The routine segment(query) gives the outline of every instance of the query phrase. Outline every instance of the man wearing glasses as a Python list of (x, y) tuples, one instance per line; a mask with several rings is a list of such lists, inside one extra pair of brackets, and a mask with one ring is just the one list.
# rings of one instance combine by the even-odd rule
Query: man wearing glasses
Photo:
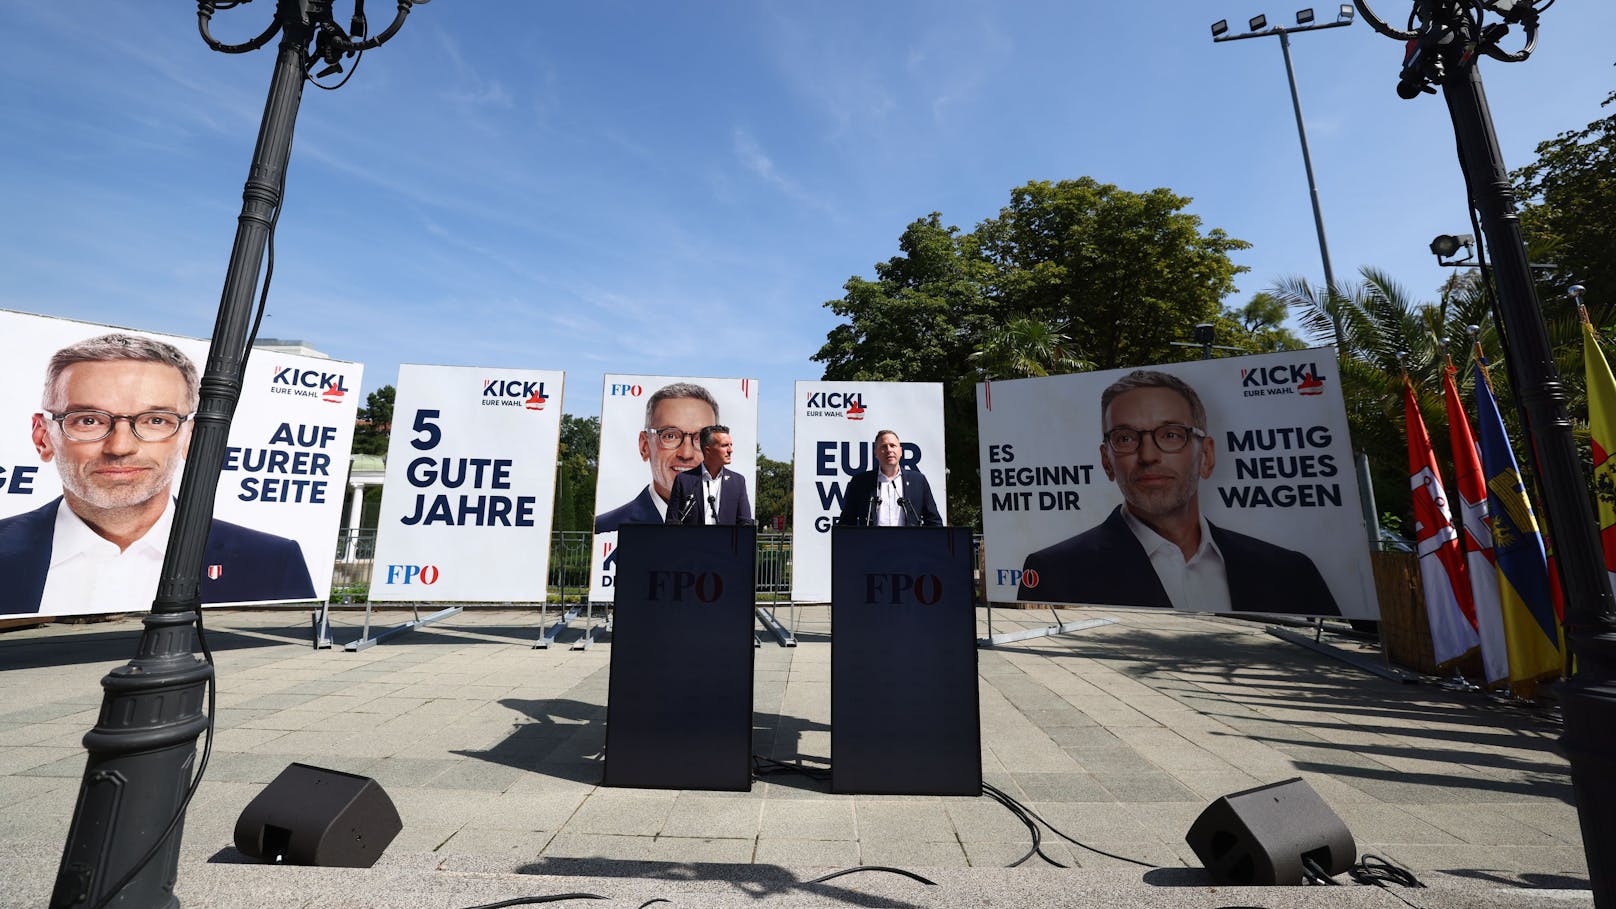
[(1169, 607), (1190, 611), (1288, 613), (1339, 615), (1339, 610), (1316, 566), (1307, 555), (1213, 525), (1199, 512), (1198, 483), (1211, 475), (1215, 462), (1215, 442), (1207, 430), (1206, 410), (1194, 389), (1175, 376), (1152, 370), (1135, 370), (1105, 389), (1101, 397), (1102, 432), (1101, 463), (1106, 475), (1117, 483), (1124, 500), (1100, 525), (1026, 557), (1018, 599), (1026, 601)]
[[(41, 412), (32, 417), (32, 440), (42, 461), (56, 463), (64, 494), (35, 511), (0, 520), (0, 572), (10, 588), (0, 603), (0, 613), (67, 614), (105, 610), (108, 603), (132, 610), (148, 608), (157, 588), (174, 511), (171, 487), (188, 448), (191, 421), (198, 401), (198, 372), (189, 357), (168, 343), (133, 335), (109, 334), (62, 348), (49, 360)], [(214, 519), (205, 551), (200, 591), (203, 603), (314, 599), (314, 588), (297, 542)]]
[(595, 533), (615, 532), (625, 523), (664, 523), (674, 479), (680, 473), (702, 464), (701, 429), (719, 422), (718, 403), (707, 389), (695, 383), (680, 382), (668, 385), (653, 393), (647, 401), (645, 427), (639, 434), (638, 442), (640, 458), (649, 464), (651, 479), (646, 488), (627, 504), (596, 515)]
[(754, 525), (754, 520), (744, 477), (727, 466), (732, 460), (734, 445), (728, 426), (716, 424), (702, 428), (700, 435), (703, 463), (675, 476), (664, 523), (692, 525)]

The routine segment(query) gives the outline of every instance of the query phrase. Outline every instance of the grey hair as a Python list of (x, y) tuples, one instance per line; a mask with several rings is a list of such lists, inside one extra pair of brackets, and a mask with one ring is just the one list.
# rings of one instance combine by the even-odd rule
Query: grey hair
[(1191, 420), (1194, 426), (1204, 432), (1207, 428), (1206, 411), (1198, 395), (1192, 387), (1178, 377), (1160, 371), (1139, 369), (1129, 373), (1105, 389), (1101, 397), (1101, 430), (1105, 430), (1105, 414), (1115, 398), (1127, 392), (1147, 388), (1164, 388), (1175, 392), (1185, 399), (1191, 409)]
[(68, 367), (78, 363), (127, 361), (157, 363), (172, 367), (179, 371), (185, 382), (188, 413), (196, 410), (199, 397), (199, 378), (197, 369), (191, 358), (175, 346), (155, 339), (123, 333), (112, 333), (80, 341), (58, 350), (48, 362), (41, 406), (50, 412), (63, 404), (56, 397), (61, 376)]
[(700, 400), (706, 403), (712, 408), (715, 420), (719, 417), (719, 405), (709, 391), (704, 387), (694, 383), (681, 382), (668, 385), (653, 393), (647, 401), (645, 419), (646, 429), (660, 429), (651, 425), (656, 407), (664, 400), (679, 398), (690, 398)]
[(881, 437), (888, 434), (892, 435), (901, 442), (901, 438), (896, 431), (889, 429), (880, 429), (875, 435), (873, 445), (879, 446)]

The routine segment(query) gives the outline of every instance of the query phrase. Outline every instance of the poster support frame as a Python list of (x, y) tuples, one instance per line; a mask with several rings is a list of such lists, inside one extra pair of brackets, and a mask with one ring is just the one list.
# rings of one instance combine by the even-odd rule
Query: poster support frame
[(364, 622), (360, 638), (345, 644), (345, 652), (355, 652), (375, 646), (383, 642), (386, 638), (443, 620), (464, 611), (465, 606), (448, 606), (423, 618), (419, 612), (420, 602), (410, 604), (414, 619), (372, 635), (370, 629), (372, 613), (372, 602), (366, 601)]

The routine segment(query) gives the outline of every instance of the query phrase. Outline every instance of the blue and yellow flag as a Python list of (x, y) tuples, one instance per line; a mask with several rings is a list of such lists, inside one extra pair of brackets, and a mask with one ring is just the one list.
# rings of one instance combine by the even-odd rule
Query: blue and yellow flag
[(1508, 648), (1509, 680), (1516, 696), (1531, 698), (1539, 681), (1560, 677), (1563, 665), (1560, 629), (1555, 613), (1545, 547), (1485, 371), (1478, 362), (1476, 370), (1477, 427), (1499, 578), (1499, 591)]

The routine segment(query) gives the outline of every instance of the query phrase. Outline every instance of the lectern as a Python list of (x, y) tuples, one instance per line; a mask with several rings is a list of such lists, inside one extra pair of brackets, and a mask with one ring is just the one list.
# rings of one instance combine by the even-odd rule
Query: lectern
[(624, 525), (619, 532), (607, 715), (604, 786), (745, 791), (750, 790), (754, 639), (755, 528), (747, 526)]

